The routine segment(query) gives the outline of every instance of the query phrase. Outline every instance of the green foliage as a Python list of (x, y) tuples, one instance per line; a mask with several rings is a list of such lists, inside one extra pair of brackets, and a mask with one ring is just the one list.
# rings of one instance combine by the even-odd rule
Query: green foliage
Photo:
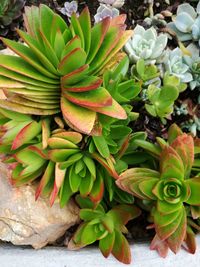
[(22, 14), (21, 11), (25, 3), (25, 1), (23, 0), (1, 0), (0, 7), (0, 25), (7, 26), (12, 23), (13, 20), (16, 19)]
[[(149, 146), (147, 141), (138, 141), (137, 144), (154, 153), (156, 157), (159, 156), (160, 171), (148, 168), (132, 168), (121, 174), (119, 179), (116, 182), (121, 189), (126, 191), (143, 200), (149, 200), (155, 203), (154, 207), (152, 210), (153, 222), (155, 226), (156, 236), (151, 246), (158, 250), (165, 246), (164, 252), (168, 247), (175, 253), (179, 250), (181, 245), (189, 233), (187, 229), (187, 204), (192, 208), (200, 205), (200, 202), (198, 193), (200, 189), (200, 177), (197, 175), (193, 176), (191, 172), (194, 165), (195, 148), (198, 150), (198, 144), (196, 145), (192, 137), (182, 132), (176, 125), (172, 125), (168, 133), (168, 143), (159, 138), (157, 139), (159, 147), (155, 145)], [(160, 246), (156, 246), (155, 243), (160, 239)]]
[(124, 57), (120, 63), (112, 70), (108, 70), (104, 72), (103, 78), (103, 82), (104, 86), (110, 93), (115, 100), (121, 104), (128, 103), (133, 100), (137, 97), (141, 90), (141, 85), (133, 79), (128, 79), (127, 77), (129, 66), (129, 62), (128, 57)]
[(149, 101), (149, 104), (145, 104), (145, 108), (149, 113), (150, 114), (155, 117), (159, 117), (162, 121), (164, 123), (166, 122), (165, 118), (168, 118), (173, 111), (174, 103), (177, 98), (178, 98), (179, 94), (179, 88), (181, 87), (179, 79), (176, 78), (178, 77), (169, 76), (166, 74), (163, 80), (163, 84), (160, 88), (153, 84), (149, 85), (147, 91), (147, 97)]
[(131, 255), (129, 245), (123, 234), (128, 232), (125, 226), (129, 220), (132, 220), (140, 215), (140, 210), (136, 207), (132, 205), (119, 205), (114, 207), (110, 210), (107, 213), (100, 203), (97, 207), (93, 208), (90, 201), (79, 198), (79, 202), (81, 207), (80, 213), (80, 217), (83, 221), (72, 238), (68, 246), (71, 249), (77, 249), (86, 246), (95, 242), (99, 240), (99, 247), (104, 257), (108, 257), (111, 254), (120, 261), (127, 264), (131, 262)]
[(136, 65), (133, 65), (132, 70), (132, 76), (140, 82), (144, 83), (149, 81), (154, 80), (160, 76), (160, 74), (156, 65), (150, 64), (152, 65), (145, 65), (145, 61), (142, 59), (141, 59), (137, 61)]
[[(169, 246), (175, 253), (185, 239), (190, 251), (194, 251), (194, 221), (200, 217), (198, 193), (200, 189), (199, 185), (200, 161), (200, 148), (199, 141), (186, 134), (174, 125), (170, 127), (167, 141), (157, 137), (157, 145), (147, 141), (147, 134), (143, 132), (133, 133), (131, 126), (140, 114), (133, 111), (134, 103), (139, 100), (150, 115), (160, 118), (163, 123), (172, 113), (175, 100), (186, 87), (178, 78), (167, 73), (162, 77), (156, 65), (149, 65), (143, 59), (137, 60), (136, 64), (129, 71), (129, 58), (123, 53), (118, 53), (131, 35), (133, 31), (125, 31), (125, 16), (121, 15), (113, 19), (107, 18), (92, 26), (89, 12), (86, 7), (79, 16), (72, 14), (70, 25), (46, 6), (40, 4), (40, 7), (27, 7), (25, 11), (25, 22), (26, 32), (18, 30), (19, 35), (25, 44), (19, 43), (3, 38), (3, 42), (19, 56), (0, 55), (0, 85), (8, 99), (0, 99), (0, 152), (3, 156), (3, 163), (12, 164), (11, 181), (17, 186), (39, 180), (35, 196), (37, 200), (41, 196), (49, 197), (51, 206), (58, 199), (61, 207), (65, 206), (72, 196), (76, 196), (76, 200), (80, 207), (80, 216), (83, 221), (70, 242), (69, 248), (79, 248), (98, 241), (101, 252), (107, 258), (111, 253), (122, 263), (130, 263), (131, 258), (128, 243), (123, 234), (127, 233), (126, 223), (140, 215), (140, 210), (133, 205), (134, 201), (149, 211), (152, 207), (151, 214), (156, 232), (151, 248), (159, 250), (164, 245), (164, 253)], [(2, 10), (7, 10), (6, 0), (1, 6)], [(160, 43), (166, 43), (166, 37), (162, 37)], [(157, 54), (162, 54), (164, 45)]]
[(3, 108), (26, 114), (39, 115), (52, 115), (61, 112), (64, 119), (70, 127), (83, 133), (94, 135), (101, 135), (101, 124), (99, 123), (97, 114), (102, 114), (119, 119), (126, 119), (127, 115), (125, 111), (109, 93), (107, 89), (102, 86), (102, 81), (100, 74), (106, 65), (110, 65), (110, 61), (118, 61), (117, 54), (133, 31), (126, 31), (124, 26), (125, 16), (119, 16), (112, 20), (106, 19), (92, 27), (91, 20), (88, 8), (84, 9), (78, 18), (74, 13), (71, 18), (71, 23), (69, 27), (63, 19), (44, 5), (40, 5), (40, 7), (26, 7), (24, 16), (26, 31), (17, 30), (19, 35), (26, 45), (3, 38), (4, 43), (20, 57), (3, 55), (0, 56), (0, 87), (6, 90), (8, 98), (0, 101), (0, 106)]

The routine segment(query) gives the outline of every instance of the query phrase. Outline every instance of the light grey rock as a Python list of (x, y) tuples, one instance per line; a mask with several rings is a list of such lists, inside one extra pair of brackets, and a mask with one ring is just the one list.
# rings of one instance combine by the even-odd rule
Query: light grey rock
[(33, 185), (27, 185), (16, 188), (11, 186), (9, 182), (9, 171), (6, 165), (0, 163), (0, 240), (11, 242), (15, 245), (30, 245), (37, 249), (41, 248), (48, 244), (52, 243), (60, 237), (63, 236), (67, 229), (79, 221), (79, 209), (72, 200), (66, 207), (62, 209), (59, 207), (59, 203), (55, 203), (51, 208), (48, 199), (41, 198), (37, 201), (35, 201), (35, 189)]
[(11, 55), (16, 55), (11, 49), (7, 48), (6, 49), (0, 50), (0, 54)]

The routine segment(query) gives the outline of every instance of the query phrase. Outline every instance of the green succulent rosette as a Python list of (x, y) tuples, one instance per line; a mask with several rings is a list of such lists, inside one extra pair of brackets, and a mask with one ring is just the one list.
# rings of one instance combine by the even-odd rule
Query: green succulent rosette
[(115, 57), (131, 35), (133, 31), (125, 31), (125, 15), (121, 15), (115, 18), (106, 18), (92, 27), (91, 20), (88, 8), (84, 9), (78, 18), (75, 12), (71, 18), (71, 22), (69, 27), (64, 20), (45, 5), (40, 5), (40, 8), (34, 6), (25, 8), (24, 20), (26, 31), (17, 30), (18, 34), (25, 44), (2, 38), (3, 43), (16, 53), (19, 56), (0, 55), (0, 88), (4, 89), (7, 99), (5, 100), (0, 100), (0, 107), (10, 110), (26, 114), (37, 115), (52, 115), (61, 112), (63, 117), (68, 125), (72, 128), (78, 131), (86, 134), (97, 135), (101, 135), (101, 126), (99, 122), (98, 114), (103, 114), (107, 116), (119, 119), (126, 119), (127, 115), (125, 111), (110, 94), (106, 88), (102, 85), (102, 70), (108, 65), (116, 62)]
[(93, 204), (87, 199), (82, 198), (77, 195), (76, 199), (81, 208), (80, 213), (80, 217), (82, 222), (71, 239), (68, 245), (68, 249), (78, 249), (84, 247), (93, 243), (97, 241), (99, 242), (99, 248), (104, 257), (108, 258), (107, 257), (111, 254), (117, 259), (121, 262), (126, 264), (130, 264), (131, 260), (131, 253), (129, 245), (127, 240), (124, 235), (129, 232), (125, 226), (129, 221), (134, 219), (138, 217), (141, 213), (140, 209), (133, 205), (126, 205), (124, 204), (115, 206), (107, 212), (103, 205), (99, 204), (94, 208)]
[(194, 160), (194, 141), (192, 136), (185, 134), (175, 135), (170, 137), (169, 144), (165, 143), (160, 143), (162, 148), (161, 153), (158, 153), (159, 159), (160, 171), (158, 171), (146, 168), (133, 168), (128, 170), (121, 174), (120, 178), (116, 182), (121, 189), (126, 191), (143, 200), (152, 200), (155, 204), (152, 212), (154, 225), (157, 234), (156, 239), (167, 246), (175, 253), (179, 250), (181, 245), (186, 238), (187, 222), (186, 206), (189, 205), (193, 207), (200, 206), (200, 177), (197, 176), (190, 178), (191, 171)]

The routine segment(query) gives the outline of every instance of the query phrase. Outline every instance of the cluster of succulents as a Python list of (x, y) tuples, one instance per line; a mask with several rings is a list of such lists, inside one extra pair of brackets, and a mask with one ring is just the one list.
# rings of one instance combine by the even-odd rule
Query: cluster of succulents
[(177, 14), (173, 22), (172, 22), (167, 25), (177, 34), (178, 38), (182, 41), (186, 41), (190, 40), (199, 41), (200, 37), (200, 33), (199, 29), (200, 23), (200, 2), (198, 2), (196, 9), (196, 11), (189, 3), (185, 3), (178, 6), (177, 10)]
[[(187, 47), (183, 49), (185, 51), (179, 51), (179, 61), (183, 61), (183, 65), (179, 63), (180, 68), (178, 69), (183, 73), (184, 69), (186, 70), (185, 64), (189, 67), (185, 72), (188, 79), (189, 77), (190, 86), (191, 90), (199, 87), (198, 65), (200, 61), (199, 58), (199, 45), (197, 45), (197, 40), (199, 43), (200, 37), (199, 27), (200, 23), (200, 0), (197, 5), (196, 10), (189, 3), (185, 3), (178, 6), (177, 10), (177, 14), (172, 22), (168, 23), (167, 27), (174, 33), (180, 42), (186, 43)], [(184, 46), (181, 44), (182, 48)], [(188, 44), (189, 41), (189, 46)]]
[[(179, 47), (167, 47), (168, 39), (167, 30), (161, 32), (151, 23), (149, 28), (138, 25), (132, 30), (126, 30), (126, 15), (119, 13), (125, 1), (111, 0), (101, 0), (99, 9), (94, 17), (94, 26), (87, 6), (79, 14), (77, 1), (65, 2), (63, 9), (56, 9), (63, 14), (63, 18), (45, 5), (26, 7), (24, 17), (25, 31), (16, 29), (22, 42), (1, 38), (2, 42), (17, 55), (0, 55), (0, 89), (5, 93), (5, 99), (0, 99), (0, 152), (2, 161), (10, 166), (12, 186), (19, 186), (33, 182), (37, 184), (34, 198), (47, 197), (51, 206), (56, 200), (63, 208), (72, 197), (79, 206), (81, 222), (68, 244), (68, 249), (78, 249), (98, 241), (100, 250), (105, 258), (111, 254), (120, 261), (126, 264), (131, 263), (131, 254), (126, 235), (128, 231), (126, 224), (130, 221), (134, 226), (134, 220), (144, 211), (148, 213), (147, 222), (155, 233), (150, 248), (158, 251), (162, 258), (166, 256), (169, 248), (176, 254), (185, 241), (190, 254), (196, 251), (195, 238), (196, 230), (199, 230), (200, 208), (200, 142), (197, 137), (200, 130), (199, 108), (200, 98), (195, 103), (181, 96), (189, 92), (196, 93), (200, 85), (200, 60), (198, 46), (179, 42)], [(197, 34), (196, 27), (199, 18), (194, 9), (184, 4), (179, 6), (174, 23), (180, 30), (183, 13), (191, 16), (193, 20), (186, 34)], [(137, 131), (135, 127), (144, 117), (153, 122), (158, 120), (166, 131), (162, 137), (158, 133), (153, 143), (148, 131)], [(172, 122), (174, 117), (186, 117), (187, 119), (177, 125)], [(153, 1), (147, 2), (153, 9)], [(65, 15), (68, 22), (63, 19)]]
[(149, 201), (149, 204), (153, 206), (151, 210), (152, 218), (152, 222), (155, 228), (156, 233), (150, 248), (158, 250), (161, 256), (166, 256), (169, 247), (176, 254), (184, 241), (188, 244), (190, 252), (194, 250), (192, 239), (194, 239), (194, 234), (192, 230), (192, 226), (187, 218), (188, 217), (196, 218), (196, 214), (192, 210), (200, 205), (199, 193), (200, 187), (200, 178), (198, 174), (199, 169), (196, 170), (194, 160), (195, 162), (195, 148), (199, 149), (199, 145), (196, 146), (192, 137), (180, 131), (175, 124), (169, 128), (167, 143), (164, 139), (157, 138), (158, 145), (153, 145), (145, 141), (138, 141), (138, 144), (148, 151), (152, 153), (159, 162), (159, 171), (151, 168), (146, 168), (138, 167), (129, 169), (121, 174), (119, 179), (116, 182), (120, 188), (132, 194), (143, 201)]

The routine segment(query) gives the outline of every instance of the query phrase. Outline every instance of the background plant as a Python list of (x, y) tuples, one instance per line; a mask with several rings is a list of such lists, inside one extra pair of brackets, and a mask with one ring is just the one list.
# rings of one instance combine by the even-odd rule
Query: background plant
[[(124, 172), (117, 181), (117, 185), (124, 190), (143, 200), (149, 200), (153, 202), (152, 213), (152, 217), (156, 232), (156, 236), (152, 244), (152, 248), (157, 249), (162, 256), (166, 256), (168, 247), (175, 253), (179, 250), (182, 243), (185, 239), (188, 244), (187, 239), (192, 232), (189, 220), (187, 228), (187, 214), (188, 210), (184, 203), (187, 203), (191, 208), (190, 213), (194, 206), (199, 206), (198, 191), (199, 183), (200, 179), (198, 173), (191, 176), (192, 167), (196, 164), (194, 160), (194, 155), (199, 153), (198, 148), (195, 149), (195, 144), (193, 138), (187, 134), (183, 134), (179, 128), (175, 125), (172, 125), (168, 133), (168, 143), (159, 138), (157, 139), (159, 146), (149, 144), (145, 141), (138, 141), (137, 143), (158, 157), (159, 163), (159, 171), (148, 168), (133, 168)], [(158, 245), (158, 240), (160, 240), (160, 245)]]

